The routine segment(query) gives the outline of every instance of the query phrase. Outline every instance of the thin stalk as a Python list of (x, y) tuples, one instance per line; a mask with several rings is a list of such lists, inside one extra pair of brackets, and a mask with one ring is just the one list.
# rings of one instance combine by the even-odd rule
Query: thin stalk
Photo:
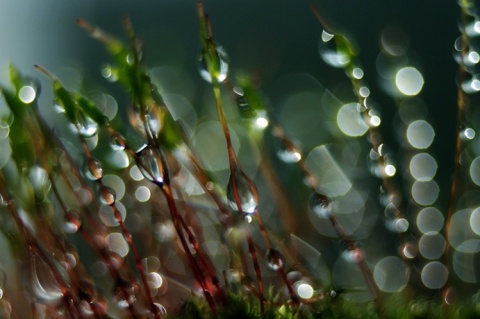
[[(137, 270), (138, 270), (147, 300), (150, 306), (155, 318), (162, 318), (158, 307), (155, 307), (152, 295), (144, 272), (143, 265), (136, 246), (133, 241), (133, 237), (127, 228), (123, 220), (120, 212), (115, 204), (115, 199), (110, 206), (114, 213), (114, 217), (119, 224), (122, 231), (124, 237), (127, 242), (129, 247), (133, 254), (136, 265)], [(81, 143), (85, 154), (88, 160), (92, 159), (92, 157), (89, 149), (84, 138), (80, 136)], [(100, 178), (95, 182), (99, 185), (100, 189), (104, 189), (105, 186)]]
[(260, 267), (258, 261), (256, 254), (256, 250), (250, 233), (246, 227), (245, 229), (245, 235), (247, 240), (249, 252), (252, 258), (253, 264), (257, 279), (258, 289), (259, 299), (260, 303), (261, 313), (262, 315), (264, 313), (265, 307), (264, 302), (265, 304), (264, 291), (263, 284)]

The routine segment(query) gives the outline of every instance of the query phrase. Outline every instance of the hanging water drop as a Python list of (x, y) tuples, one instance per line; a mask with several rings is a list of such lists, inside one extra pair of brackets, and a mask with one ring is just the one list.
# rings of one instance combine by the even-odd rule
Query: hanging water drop
[(82, 225), (82, 221), (81, 216), (79, 212), (75, 210), (68, 210), (65, 215), (64, 220), (64, 230), (68, 233), (75, 233), (79, 230)]
[(320, 194), (316, 192), (315, 192), (311, 195), (310, 202), (310, 207), (312, 211), (313, 212), (318, 216), (324, 218), (326, 218), (332, 214), (332, 203), (328, 197), (322, 194)]
[(124, 309), (129, 307), (129, 305), (132, 305), (136, 300), (135, 292), (135, 288), (131, 283), (121, 280), (119, 280), (119, 281), (116, 285), (114, 293), (114, 300), (117, 306)]
[(54, 305), (58, 304), (63, 296), (60, 286), (56, 279), (51, 270), (45, 261), (36, 254), (31, 254), (30, 259), (30, 269), (29, 286), (31, 287), (33, 295), (35, 296), (36, 300), (44, 304), (50, 305)]
[(142, 136), (147, 137), (157, 138), (158, 137), (162, 127), (162, 123), (160, 120), (161, 115), (158, 107), (153, 108), (144, 112), (146, 114), (142, 114), (140, 107), (136, 106), (133, 112), (131, 112), (129, 118), (132, 125)]
[(98, 123), (97, 123), (92, 119), (82, 112), (78, 112), (77, 124), (76, 122), (75, 127), (77, 130), (78, 134), (85, 138), (92, 137), (98, 133), (99, 128)]
[(279, 251), (275, 249), (271, 248), (267, 250), (265, 257), (267, 262), (267, 266), (272, 270), (276, 271), (283, 268), (285, 262), (283, 254)]
[(162, 155), (159, 149), (149, 145), (141, 149), (137, 154), (136, 162), (140, 171), (146, 179), (158, 185), (159, 186), (163, 186), (164, 180), (164, 173), (165, 175), (163, 164)]
[[(214, 65), (213, 70), (214, 68), (214, 75), (219, 83), (223, 82), (227, 78), (229, 66), (228, 63), (228, 57), (225, 50), (222, 46), (217, 45), (215, 48), (215, 56), (213, 60)], [(211, 74), (209, 72), (205, 55), (205, 51), (203, 51), (199, 59), (199, 71), (202, 78), (206, 81), (210, 83), (212, 82)]]
[(114, 82), (118, 80), (118, 73), (117, 69), (113, 68), (109, 65), (104, 65), (101, 69), (101, 74), (106, 80), (110, 82)]
[(235, 100), (241, 117), (246, 118), (252, 118), (256, 116), (256, 114), (255, 110), (251, 108), (246, 98), (245, 98), (243, 89), (240, 87), (234, 87), (233, 92), (235, 96)]
[(101, 179), (103, 176), (103, 168), (101, 162), (94, 158), (90, 157), (91, 158), (88, 158), (84, 166), (84, 173), (85, 177), (92, 181), (96, 181)]
[(227, 191), (226, 193), (228, 202), (231, 208), (236, 211), (240, 213), (244, 213), (249, 214), (255, 213), (258, 203), (258, 195), (256, 187), (254, 183), (250, 179), (242, 170), (237, 167), (235, 167), (233, 174), (231, 173), (227, 187)]
[(326, 63), (333, 67), (338, 68), (343, 68), (350, 62), (350, 58), (348, 53), (342, 51), (337, 48), (336, 39), (335, 40), (336, 35), (323, 30), (321, 36), (318, 49), (321, 57), (324, 61)]
[(116, 196), (115, 192), (112, 188), (105, 186), (101, 186), (100, 189), (100, 201), (101, 203), (109, 206), (113, 206), (115, 204)]
[(61, 113), (65, 113), (65, 109), (63, 105), (61, 103), (58, 98), (55, 98), (53, 101), (53, 108), (55, 112), (61, 114)]
[(282, 138), (281, 140), (280, 138), (277, 154), (280, 159), (286, 163), (295, 163), (299, 162), (302, 158), (302, 154), (301, 151), (297, 145), (290, 141)]
[(117, 134), (113, 134), (110, 141), (110, 147), (115, 151), (120, 151), (125, 150), (126, 146), (126, 144), (125, 140), (121, 135)]

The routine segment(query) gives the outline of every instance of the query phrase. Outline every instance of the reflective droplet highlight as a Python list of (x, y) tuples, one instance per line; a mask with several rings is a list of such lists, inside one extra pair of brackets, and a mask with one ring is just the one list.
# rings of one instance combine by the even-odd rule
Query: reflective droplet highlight
[(84, 171), (85, 177), (92, 181), (96, 181), (101, 179), (103, 176), (103, 167), (101, 163), (101, 162), (94, 158), (90, 157), (91, 158), (88, 158), (84, 166)]
[(115, 203), (116, 198), (116, 194), (114, 190), (112, 188), (104, 186), (103, 185), (100, 189), (100, 202), (104, 204), (109, 206), (113, 206)]
[(350, 58), (347, 53), (337, 49), (337, 46), (335, 42), (335, 35), (324, 30), (323, 29), (321, 36), (318, 47), (319, 53), (324, 62), (333, 67), (338, 68), (342, 68), (346, 66), (350, 62)]
[(233, 174), (231, 172), (226, 193), (228, 202), (231, 208), (236, 211), (240, 213), (244, 213), (249, 214), (255, 213), (258, 203), (258, 195), (256, 187), (252, 180), (240, 169), (235, 166)]
[[(228, 57), (226, 52), (222, 46), (217, 45), (215, 48), (215, 56), (214, 60), (219, 64), (214, 67), (215, 73), (214, 75), (219, 83), (223, 82), (227, 77), (229, 68), (228, 61)], [(210, 83), (212, 82), (211, 74), (209, 72), (205, 56), (205, 51), (200, 56), (199, 63), (200, 63), (199, 67), (199, 71), (202, 78), (206, 81)]]
[(271, 248), (267, 250), (265, 257), (267, 262), (267, 266), (272, 270), (276, 271), (283, 268), (285, 261), (283, 254), (279, 251), (275, 249)]
[(164, 173), (165, 175), (163, 164), (162, 155), (159, 149), (149, 145), (144, 148), (137, 153), (137, 160), (136, 158), (137, 166), (140, 171), (146, 179), (160, 186), (163, 186), (164, 180)]
[(64, 228), (67, 233), (76, 233), (80, 228), (82, 224), (82, 221), (81, 216), (79, 212), (75, 210), (68, 210), (65, 215), (64, 220)]
[(312, 211), (313, 212), (318, 216), (324, 218), (326, 218), (331, 215), (332, 211), (332, 203), (328, 197), (324, 195), (315, 192), (311, 195), (310, 200), (310, 207)]
[(409, 96), (413, 96), (418, 94), (422, 89), (424, 84), (424, 80), (422, 75), (416, 68), (410, 67), (406, 67), (399, 70), (396, 74), (395, 79), (395, 83), (399, 91), (403, 94)]

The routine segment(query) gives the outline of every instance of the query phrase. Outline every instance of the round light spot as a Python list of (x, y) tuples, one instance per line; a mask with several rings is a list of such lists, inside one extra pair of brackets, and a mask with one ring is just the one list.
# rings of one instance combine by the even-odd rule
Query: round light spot
[(426, 153), (418, 153), (410, 160), (409, 167), (410, 174), (417, 180), (422, 181), (429, 181), (435, 176), (438, 166), (436, 161), (430, 154)]
[(421, 254), (427, 259), (436, 259), (441, 257), (444, 251), (446, 246), (446, 242), (443, 236), (438, 233), (430, 232), (423, 235), (420, 239), (418, 247)]
[(36, 97), (36, 93), (35, 89), (31, 86), (23, 86), (19, 91), (18, 95), (20, 100), (24, 103), (28, 104), (34, 101)]
[(349, 136), (360, 136), (364, 135), (367, 131), (368, 127), (361, 118), (361, 116), (358, 110), (358, 103), (350, 103), (342, 106), (339, 110), (337, 114), (337, 123), (341, 131), (345, 134)]
[(412, 96), (416, 95), (421, 91), (424, 84), (424, 80), (422, 75), (416, 68), (410, 67), (406, 67), (399, 70), (396, 74), (395, 79), (395, 83), (399, 91), (403, 94), (408, 96)]
[(109, 250), (114, 252), (123, 257), (124, 257), (128, 254), (129, 250), (129, 248), (128, 244), (121, 233), (112, 233), (108, 235), (107, 235), (106, 239), (108, 247)]
[(386, 175), (390, 177), (394, 176), (396, 172), (396, 169), (394, 165), (389, 164), (385, 166), (384, 170)]
[(421, 273), (421, 278), (423, 283), (427, 288), (434, 289), (438, 289), (442, 288), (445, 284), (448, 278), (449, 273), (447, 268), (441, 263), (437, 261), (433, 261), (425, 265)]
[(472, 180), (476, 185), (480, 186), (480, 156), (478, 157), (477, 157), (471, 162), (470, 167), (470, 176)]
[(368, 97), (370, 94), (370, 89), (367, 87), (364, 86), (359, 89), (359, 95), (364, 98)]
[(457, 250), (463, 253), (476, 253), (480, 252), (480, 240), (477, 233), (473, 230), (472, 225), (472, 221), (476, 224), (476, 213), (472, 219), (473, 209), (463, 209), (455, 213), (450, 220), (448, 232), (448, 240), (449, 244)]
[(130, 176), (133, 180), (138, 181), (140, 181), (145, 178), (139, 169), (136, 165), (133, 165), (130, 169)]
[(424, 234), (431, 232), (438, 232), (443, 228), (444, 218), (441, 212), (437, 208), (433, 207), (426, 207), (419, 212), (416, 219), (416, 223), (419, 230)]
[(363, 78), (364, 74), (364, 71), (360, 68), (357, 67), (352, 70), (352, 75), (355, 79), (359, 79)]
[(303, 282), (297, 285), (296, 286), (296, 292), (299, 297), (303, 299), (310, 299), (313, 295), (314, 291), (312, 286), (309, 284)]
[(403, 290), (406, 286), (408, 282), (410, 275), (410, 271), (407, 265), (399, 257), (392, 256), (381, 259), (374, 268), (373, 276), (375, 281), (377, 285), (382, 291), (389, 292), (398, 292)]
[(432, 126), (427, 122), (423, 120), (418, 120), (413, 122), (408, 126), (406, 136), (407, 134), (407, 139), (411, 146), (418, 149), (425, 149), (429, 147), (432, 143), (435, 135), (435, 132)]
[(150, 189), (144, 186), (141, 186), (136, 189), (135, 194), (136, 199), (141, 202), (145, 202), (149, 200), (151, 196), (151, 194)]
[(429, 181), (415, 181), (412, 186), (411, 193), (414, 200), (420, 205), (426, 206), (431, 205), (437, 200), (439, 192), (439, 186), (435, 181), (431, 180)]
[(472, 229), (475, 234), (480, 235), (480, 207), (476, 207), (478, 208), (474, 209), (470, 217), (470, 225)]

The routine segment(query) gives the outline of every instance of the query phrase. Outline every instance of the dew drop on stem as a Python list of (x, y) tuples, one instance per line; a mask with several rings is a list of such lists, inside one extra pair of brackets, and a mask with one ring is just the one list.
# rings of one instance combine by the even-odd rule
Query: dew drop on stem
[(343, 68), (350, 62), (350, 58), (347, 52), (343, 52), (342, 50), (338, 50), (335, 37), (338, 36), (323, 29), (319, 43), (318, 50), (319, 48), (319, 53), (324, 62), (333, 67), (338, 68)]
[(101, 179), (103, 176), (103, 167), (101, 162), (94, 158), (91, 157), (86, 160), (86, 162), (84, 166), (84, 171), (85, 177), (92, 181), (96, 181)]
[(234, 170), (230, 175), (226, 193), (228, 202), (231, 208), (236, 211), (240, 213), (244, 213), (249, 214), (255, 213), (258, 203), (258, 195), (256, 187), (252, 180), (240, 169), (236, 166)]
[(31, 287), (33, 295), (35, 296), (36, 300), (44, 304), (49, 305), (54, 305), (58, 304), (63, 296), (60, 286), (48, 265), (41, 257), (34, 253), (32, 253), (30, 257), (30, 278), (29, 286)]
[[(228, 57), (223, 47), (218, 44), (215, 48), (215, 56), (213, 60), (214, 64), (214, 75), (217, 79), (217, 81), (221, 83), (227, 78), (229, 66), (228, 63)], [(207, 60), (205, 56), (206, 52), (203, 50), (200, 56), (199, 61), (199, 71), (202, 78), (206, 81), (210, 83), (212, 82), (212, 78), (207, 65)]]
[(159, 186), (163, 186), (165, 175), (161, 151), (157, 148), (149, 145), (138, 151), (136, 160), (137, 164), (140, 171), (146, 179), (158, 185)]
[(320, 217), (325, 218), (329, 217), (332, 213), (332, 203), (328, 197), (322, 194), (320, 194), (316, 192), (315, 192), (311, 195), (310, 200), (310, 207), (313, 213)]
[(282, 269), (284, 265), (285, 261), (283, 254), (279, 251), (275, 249), (271, 248), (267, 250), (265, 257), (267, 262), (267, 266), (272, 270), (276, 271)]
[(112, 188), (105, 186), (101, 186), (100, 189), (100, 201), (101, 203), (109, 206), (113, 206), (115, 204), (116, 196), (115, 192)]
[(298, 147), (297, 145), (290, 141), (285, 139), (280, 139), (278, 146), (277, 155), (283, 162), (288, 163), (296, 163), (300, 161), (302, 157), (302, 155), (301, 151)]
[(99, 129), (98, 123), (97, 123), (92, 119), (88, 116), (83, 113), (84, 112), (79, 112), (77, 118), (77, 122), (75, 125), (75, 127), (78, 132), (81, 136), (85, 138), (92, 137), (98, 133)]
[(113, 135), (112, 136), (110, 142), (110, 147), (115, 151), (120, 151), (125, 150), (126, 146), (125, 140), (122, 136), (115, 134)]
[(116, 304), (119, 308), (125, 309), (127, 308), (136, 301), (135, 290), (134, 286), (131, 283), (123, 281), (120, 280), (116, 285), (114, 289), (114, 300)]
[(81, 216), (79, 212), (75, 210), (68, 210), (65, 215), (64, 220), (64, 230), (68, 233), (75, 233), (79, 230), (82, 225), (82, 221)]

